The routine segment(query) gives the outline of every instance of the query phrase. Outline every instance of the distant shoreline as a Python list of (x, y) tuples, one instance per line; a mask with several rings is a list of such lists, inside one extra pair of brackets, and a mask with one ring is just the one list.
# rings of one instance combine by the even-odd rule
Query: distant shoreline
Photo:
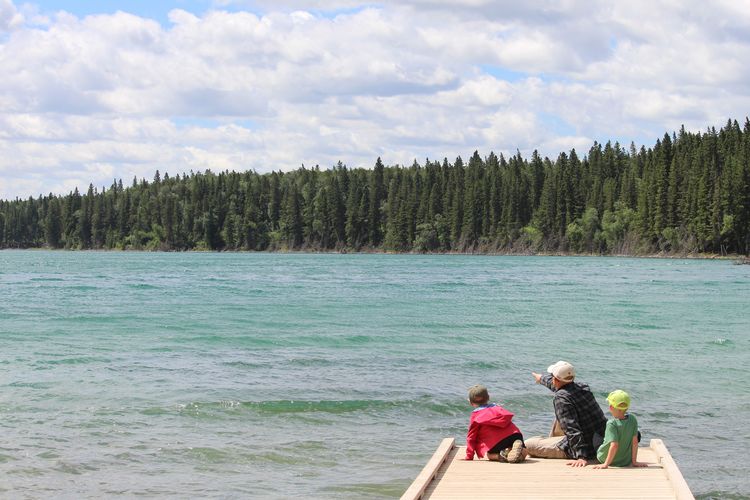
[(529, 257), (594, 257), (617, 258), (663, 259), (710, 260), (727, 260), (734, 261), (740, 264), (750, 264), (750, 256), (735, 254), (728, 254), (724, 255), (709, 253), (661, 253), (639, 254), (603, 254), (556, 252), (460, 252), (455, 251), (441, 252), (398, 252), (372, 249), (352, 250), (317, 250), (309, 249), (287, 250), (200, 250), (196, 249), (182, 250), (153, 250), (131, 249), (68, 249), (40, 247), (32, 248), (4, 248), (0, 251), (45, 251), (62, 252), (143, 253), (206, 253), (221, 254), (225, 253), (236, 254), (296, 254), (385, 255), (439, 256), (444, 255), (471, 256), (506, 256)]

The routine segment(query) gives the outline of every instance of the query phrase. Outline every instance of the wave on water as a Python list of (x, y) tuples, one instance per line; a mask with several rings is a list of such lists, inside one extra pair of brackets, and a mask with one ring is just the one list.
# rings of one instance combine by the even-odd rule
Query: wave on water
[(648, 414), (648, 419), (652, 424), (653, 427), (656, 424), (669, 424), (674, 421), (676, 415), (673, 413), (657, 411), (658, 412), (652, 412)]
[(410, 411), (417, 407), (423, 412), (427, 411), (442, 415), (456, 415), (466, 412), (466, 406), (463, 401), (455, 403), (415, 400), (301, 400), (277, 400), (275, 401), (251, 402), (242, 403), (243, 407), (260, 413), (273, 414), (306, 413), (316, 413), (339, 414), (354, 412), (399, 411)]
[(167, 415), (171, 414), (175, 412), (174, 408), (158, 407), (148, 407), (150, 408), (145, 408), (139, 411), (142, 415), (151, 416), (158, 416)]
[(475, 322), (468, 322), (464, 324), (464, 329), (475, 330), (493, 330), (497, 328), (497, 323)]
[(37, 365), (73, 365), (95, 363), (108, 363), (112, 361), (111, 359), (107, 358), (99, 357), (84, 356), (80, 357), (73, 357), (61, 359), (45, 360), (41, 360), (36, 362)]
[(10, 387), (16, 387), (36, 389), (48, 389), (54, 387), (56, 383), (50, 382), (24, 382), (20, 381), (18, 382), (14, 382), (7, 385)]
[(87, 464), (82, 463), (78, 464), (66, 461), (58, 461), (58, 464), (52, 468), (52, 469), (65, 474), (82, 475), (94, 471), (98, 470), (98, 468)]
[(265, 365), (259, 363), (255, 363), (243, 361), (226, 361), (222, 365), (234, 368), (252, 370), (256, 369), (261, 368)]
[(235, 454), (220, 449), (209, 447), (190, 447), (185, 450), (185, 454), (189, 455), (193, 459), (201, 462), (216, 463), (235, 463)]
[(698, 495), (694, 498), (697, 500), (750, 500), (750, 495), (748, 495), (737, 493), (732, 493), (725, 491), (711, 491), (706, 493)]
[(150, 290), (154, 289), (158, 289), (160, 287), (146, 283), (131, 283), (133, 284), (129, 284), (125, 285), (129, 288), (136, 289)]
[(253, 337), (247, 337), (253, 343), (267, 343), (279, 347), (309, 346), (317, 348), (340, 348), (354, 346), (365, 346), (370, 344), (377, 343), (385, 339), (371, 335), (362, 334), (346, 335), (332, 335), (316, 334), (314, 335), (287, 335), (272, 339), (260, 339)]
[(710, 344), (720, 346), (724, 346), (728, 347), (733, 345), (733, 343), (730, 339), (724, 338), (715, 338)]
[(322, 358), (292, 358), (287, 361), (288, 365), (303, 367), (317, 367), (336, 366), (340, 363), (333, 360)]
[(230, 334), (226, 334), (199, 334), (185, 339), (187, 344), (200, 344), (217, 345), (230, 344), (235, 347), (267, 347), (284, 345), (281, 339), (250, 334), (234, 333)]
[(661, 325), (645, 323), (629, 323), (626, 325), (630, 328), (637, 330), (665, 330), (668, 328)]
[(400, 404), (395, 401), (373, 400), (324, 400), (310, 401), (288, 400), (275, 400), (277, 401), (247, 402), (242, 403), (243, 407), (263, 413), (273, 414), (304, 413), (313, 412), (337, 414), (377, 409), (392, 409)]
[(69, 316), (63, 316), (55, 319), (56, 321), (61, 322), (78, 324), (100, 323), (107, 317), (98, 315), (71, 315)]
[[(279, 465), (288, 465), (292, 466), (297, 465), (303, 465), (308, 463), (309, 459), (306, 455), (292, 452), (292, 453), (265, 450), (267, 451), (262, 451), (249, 457), (252, 464), (260, 460), (261, 461)], [(323, 466), (334, 467), (337, 463), (330, 459), (325, 458), (325, 454), (321, 457), (316, 459), (316, 464)]]
[(361, 412), (367, 414), (383, 412), (412, 412), (418, 407), (419, 411), (431, 413), (438, 415), (449, 416), (461, 415), (466, 413), (466, 406), (463, 401), (449, 402), (439, 402), (432, 400), (427, 401), (422, 399), (414, 400), (365, 400), (361, 399), (347, 400), (289, 400), (255, 401), (244, 402), (231, 400), (210, 402), (194, 402), (172, 406), (164, 406), (144, 408), (139, 412), (145, 415), (154, 416), (176, 414), (201, 418), (211, 418), (241, 414), (245, 412), (258, 415), (309, 414), (327, 414), (331, 415)]
[(343, 338), (343, 342), (350, 344), (361, 345), (369, 343), (374, 340), (372, 336), (368, 335), (351, 335)]
[(495, 370), (505, 368), (505, 366), (499, 362), (495, 362), (481, 361), (472, 360), (465, 363), (465, 366), (468, 368), (478, 370)]
[(369, 497), (378, 498), (398, 498), (404, 491), (404, 487), (403, 483), (400, 479), (388, 482), (378, 483), (360, 483), (351, 485), (333, 486), (328, 486), (322, 490), (326, 491), (336, 496), (343, 496), (353, 498), (365, 498)]

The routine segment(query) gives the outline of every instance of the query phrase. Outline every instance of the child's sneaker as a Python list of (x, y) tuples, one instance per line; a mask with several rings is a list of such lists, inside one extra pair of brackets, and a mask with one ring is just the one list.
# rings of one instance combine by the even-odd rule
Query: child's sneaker
[(488, 453), (487, 456), (488, 460), (493, 461), (503, 462), (507, 462), (507, 460), (504, 454), (505, 449), (502, 452), (498, 453)]
[(512, 447), (507, 450), (506, 458), (509, 463), (519, 463), (525, 460), (526, 455), (522, 439), (514, 440)]

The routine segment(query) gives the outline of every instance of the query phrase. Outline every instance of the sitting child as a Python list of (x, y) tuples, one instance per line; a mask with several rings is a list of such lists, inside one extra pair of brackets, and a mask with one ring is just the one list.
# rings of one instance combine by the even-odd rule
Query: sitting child
[(486, 455), (489, 460), (514, 463), (518, 463), (524, 461), (527, 455), (522, 434), (516, 425), (512, 422), (513, 414), (500, 406), (489, 402), (489, 396), (487, 388), (481, 385), (475, 385), (469, 389), (469, 402), (475, 408), (471, 414), (469, 427), (467, 435), (466, 460), (473, 460), (474, 454), (482, 458)]
[(621, 467), (631, 466), (636, 467), (645, 467), (649, 464), (637, 462), (638, 444), (639, 440), (638, 433), (638, 425), (635, 416), (626, 413), (630, 405), (630, 396), (622, 390), (616, 390), (608, 394), (609, 410), (614, 418), (608, 420), (602, 445), (598, 448), (597, 458), (601, 465), (594, 466), (595, 469), (607, 469), (610, 465)]

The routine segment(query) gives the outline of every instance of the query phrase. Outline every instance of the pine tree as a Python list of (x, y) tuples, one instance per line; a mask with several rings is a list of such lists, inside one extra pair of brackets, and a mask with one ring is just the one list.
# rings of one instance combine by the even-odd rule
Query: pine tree
[[(62, 243), (62, 213), (59, 199), (50, 194), (49, 201), (49, 206), (45, 221), (45, 239), (48, 246), (52, 248), (60, 248)], [(0, 236), (3, 234), (0, 230)]]
[(370, 233), (369, 237), (370, 243), (373, 247), (379, 246), (382, 242), (383, 235), (382, 220), (382, 205), (384, 198), (384, 178), (383, 180), (384, 166), (379, 156), (370, 177), (369, 217)]
[(104, 191), (94, 197), (91, 218), (91, 247), (98, 249), (102, 248), (104, 246), (106, 235), (105, 217), (104, 210), (106, 192)]
[(452, 248), (460, 248), (460, 241), (463, 228), (464, 214), (465, 174), (463, 162), (460, 156), (456, 158), (452, 170), (452, 177), (451, 182), (454, 186), (453, 197), (450, 217), (451, 229)]
[(303, 239), (303, 230), (301, 200), (296, 184), (293, 181), (288, 189), (281, 211), (280, 227), (286, 246), (290, 249), (295, 249), (301, 246)]

